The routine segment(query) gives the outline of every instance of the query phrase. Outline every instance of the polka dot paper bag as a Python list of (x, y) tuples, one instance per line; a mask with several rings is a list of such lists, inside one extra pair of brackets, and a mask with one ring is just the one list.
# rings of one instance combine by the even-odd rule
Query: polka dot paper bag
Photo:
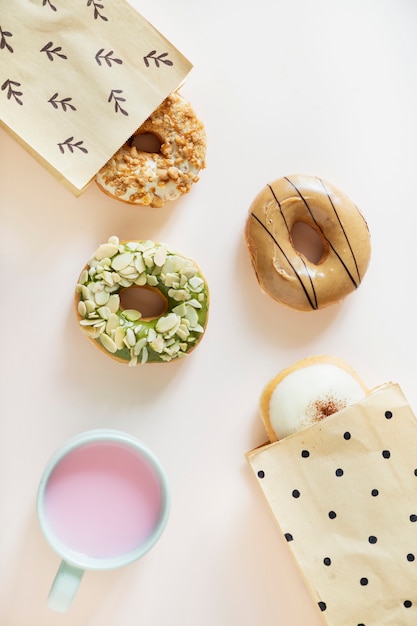
[(415, 626), (417, 622), (417, 421), (399, 386), (395, 384), (388, 384), (376, 389), (364, 399), (312, 426), (282, 440), (263, 446), (248, 453), (247, 459), (305, 580), (326, 624), (330, 626)]
[(100, 169), (167, 96), (182, 84), (192, 67), (189, 61), (125, 0), (4, 0), (0, 5), (0, 120), (5, 128), (44, 165), (76, 194), (80, 193)]

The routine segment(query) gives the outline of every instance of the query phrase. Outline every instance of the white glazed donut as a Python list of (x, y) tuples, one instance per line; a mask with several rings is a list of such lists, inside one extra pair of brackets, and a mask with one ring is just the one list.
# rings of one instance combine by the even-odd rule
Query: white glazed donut
[[(203, 125), (194, 112), (190, 104), (175, 91), (157, 108), (129, 140), (121, 147), (96, 176), (96, 182), (99, 188), (113, 198), (129, 203), (160, 208), (168, 201), (173, 200), (190, 191), (192, 184), (199, 180), (199, 173), (205, 166), (206, 144), (206, 133)], [(160, 149), (156, 152), (149, 152), (139, 149), (134, 144), (134, 139), (140, 135), (150, 135), (160, 141)]]
[[(107, 242), (99, 246), (80, 275), (75, 294), (76, 311), (80, 327), (84, 334), (108, 355), (131, 366), (148, 362), (167, 362), (187, 356), (202, 339), (208, 318), (209, 298), (208, 286), (200, 270), (193, 261), (174, 252), (165, 244), (148, 241), (132, 241), (120, 243), (118, 237), (111, 237)], [(122, 297), (128, 289), (152, 290), (164, 304), (161, 314), (144, 317), (138, 309), (123, 308)]]
[(260, 400), (260, 412), (270, 441), (280, 440), (300, 430), (316, 423), (361, 399), (367, 394), (368, 390), (352, 368), (341, 360), (328, 356), (316, 356), (304, 359), (298, 362), (282, 371), (267, 384), (262, 393)]

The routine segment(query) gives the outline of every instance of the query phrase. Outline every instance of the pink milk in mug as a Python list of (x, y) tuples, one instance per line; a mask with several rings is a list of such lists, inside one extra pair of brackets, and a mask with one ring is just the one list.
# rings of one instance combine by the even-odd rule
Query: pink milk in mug
[(116, 568), (137, 560), (147, 552), (159, 538), (166, 524), (169, 511), (169, 492), (166, 478), (160, 463), (148, 448), (127, 433), (109, 429), (86, 431), (73, 438), (51, 458), (45, 470), (39, 487), (37, 504), (39, 521), (44, 535), (51, 546), (63, 559), (49, 593), (48, 603), (51, 608), (64, 613), (69, 608), (86, 569), (104, 570)]

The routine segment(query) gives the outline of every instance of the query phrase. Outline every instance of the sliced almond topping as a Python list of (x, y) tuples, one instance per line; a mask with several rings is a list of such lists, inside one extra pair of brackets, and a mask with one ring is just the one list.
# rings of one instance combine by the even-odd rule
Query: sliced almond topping
[(123, 348), (124, 346), (125, 331), (124, 330), (120, 325), (119, 327), (115, 329), (113, 339), (115, 344), (119, 350)]
[(118, 311), (120, 307), (120, 298), (118, 294), (112, 294), (109, 298), (107, 302), (107, 306), (113, 314), (118, 312)]
[(142, 314), (138, 311), (134, 309), (125, 309), (123, 312), (124, 317), (128, 320), (133, 322), (139, 320), (142, 316)]
[(163, 246), (159, 246), (154, 256), (154, 262), (158, 267), (162, 267), (164, 265), (167, 255), (167, 249)]
[(102, 333), (99, 339), (103, 346), (107, 351), (111, 353), (115, 353), (117, 351), (117, 347), (115, 342), (105, 333)]
[(146, 269), (146, 267), (141, 253), (137, 253), (136, 255), (135, 253), (135, 258), (134, 263), (135, 267), (139, 274), (143, 273)]
[(79, 314), (83, 317), (85, 317), (87, 313), (87, 309), (84, 301), (79, 301), (78, 306), (78, 310)]
[(118, 244), (116, 245), (113, 243), (104, 243), (106, 244), (101, 244), (94, 254), (95, 258), (100, 261), (101, 260), (105, 258), (110, 258), (114, 256), (118, 251)]
[(133, 253), (131, 252), (124, 252), (115, 257), (112, 261), (111, 265), (114, 270), (118, 272), (119, 271), (127, 267), (132, 262), (133, 258)]
[(104, 290), (100, 291), (97, 291), (94, 296), (94, 299), (97, 304), (97, 305), (101, 306), (107, 304), (108, 301), (110, 296), (108, 292)]
[(79, 283), (81, 284), (85, 284), (88, 280), (89, 276), (87, 269), (84, 269), (81, 274), (79, 279)]
[(169, 313), (169, 314), (159, 319), (156, 324), (156, 331), (162, 333), (166, 333), (174, 328), (179, 326), (181, 320), (179, 316), (174, 313)]
[(114, 313), (111, 313), (107, 321), (106, 328), (106, 333), (110, 335), (111, 331), (115, 330), (119, 325), (119, 320), (118, 316)]
[(132, 328), (127, 328), (126, 333), (125, 342), (127, 342), (128, 346), (131, 347), (135, 346), (136, 342), (136, 337)]

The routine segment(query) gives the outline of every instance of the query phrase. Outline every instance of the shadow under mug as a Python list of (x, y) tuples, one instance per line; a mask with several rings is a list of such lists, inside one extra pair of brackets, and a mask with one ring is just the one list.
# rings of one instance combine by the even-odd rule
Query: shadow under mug
[(110, 429), (98, 429), (84, 432), (72, 438), (49, 460), (40, 482), (37, 500), (37, 512), (42, 531), (49, 544), (62, 559), (48, 596), (48, 607), (60, 612), (69, 610), (85, 570), (104, 570), (118, 568), (137, 560), (149, 551), (162, 534), (168, 519), (170, 500), (166, 476), (159, 462), (150, 450), (139, 441), (127, 433)]

